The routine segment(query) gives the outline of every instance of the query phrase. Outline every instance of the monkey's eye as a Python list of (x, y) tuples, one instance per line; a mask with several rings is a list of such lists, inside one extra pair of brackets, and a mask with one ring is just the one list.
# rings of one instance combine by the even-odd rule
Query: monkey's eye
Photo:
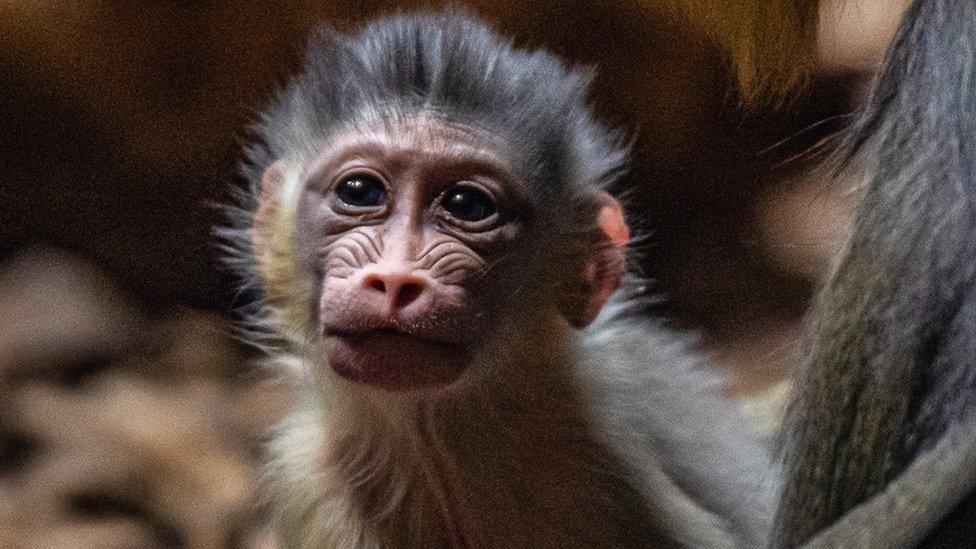
[(477, 222), (488, 218), (496, 212), (496, 207), (491, 197), (486, 193), (474, 187), (466, 185), (457, 185), (446, 192), (441, 201), (441, 207), (452, 217), (458, 220), (469, 222)]
[(335, 189), (336, 196), (346, 205), (357, 207), (373, 207), (385, 204), (387, 197), (387, 192), (383, 182), (374, 176), (366, 175), (353, 175), (340, 182)]

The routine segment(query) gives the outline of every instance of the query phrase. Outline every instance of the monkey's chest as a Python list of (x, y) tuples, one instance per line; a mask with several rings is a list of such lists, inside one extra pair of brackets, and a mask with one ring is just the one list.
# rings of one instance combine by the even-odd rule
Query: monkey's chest
[(646, 503), (622, 480), (626, 475), (558, 457), (538, 462), (522, 454), (523, 461), (513, 464), (510, 456), (486, 455), (476, 463), (460, 463), (453, 460), (433, 460), (418, 465), (418, 476), (413, 480), (411, 493), (404, 499), (393, 520), (384, 525), (381, 546), (464, 548), (517, 547), (656, 547), (667, 538), (648, 515)]

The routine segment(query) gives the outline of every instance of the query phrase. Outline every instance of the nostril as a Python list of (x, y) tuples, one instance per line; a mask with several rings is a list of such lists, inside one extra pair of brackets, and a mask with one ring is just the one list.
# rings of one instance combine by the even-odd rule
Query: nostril
[(416, 300), (424, 290), (423, 284), (418, 282), (404, 282), (400, 287), (398, 295), (396, 297), (396, 304), (402, 307)]
[(366, 277), (364, 281), (364, 285), (368, 288), (375, 290), (381, 293), (386, 293), (386, 286), (383, 280), (380, 276), (371, 275)]

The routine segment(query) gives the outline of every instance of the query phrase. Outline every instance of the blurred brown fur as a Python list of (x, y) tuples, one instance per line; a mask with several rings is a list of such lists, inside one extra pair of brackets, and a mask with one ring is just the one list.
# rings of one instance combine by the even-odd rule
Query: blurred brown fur
[(796, 97), (795, 91), (808, 85), (811, 80), (816, 58), (815, 42), (817, 37), (819, 6), (819, 0), (796, 0), (792, 2), (771, 2), (764, 0), (665, 0), (678, 10), (685, 13), (690, 24), (699, 28), (716, 42), (724, 52), (736, 78), (739, 93), (744, 103), (770, 102), (778, 104), (791, 97)]

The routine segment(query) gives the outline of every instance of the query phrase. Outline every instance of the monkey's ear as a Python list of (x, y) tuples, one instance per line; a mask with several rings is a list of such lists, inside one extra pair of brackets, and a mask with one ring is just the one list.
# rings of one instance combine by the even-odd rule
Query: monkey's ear
[(619, 286), (626, 269), (626, 247), (630, 237), (630, 231), (625, 219), (623, 210), (618, 201), (606, 192), (601, 191), (596, 197), (596, 228), (591, 249), (583, 268), (576, 292), (569, 292), (560, 311), (572, 325), (579, 328), (589, 325), (598, 315), (608, 298)]

